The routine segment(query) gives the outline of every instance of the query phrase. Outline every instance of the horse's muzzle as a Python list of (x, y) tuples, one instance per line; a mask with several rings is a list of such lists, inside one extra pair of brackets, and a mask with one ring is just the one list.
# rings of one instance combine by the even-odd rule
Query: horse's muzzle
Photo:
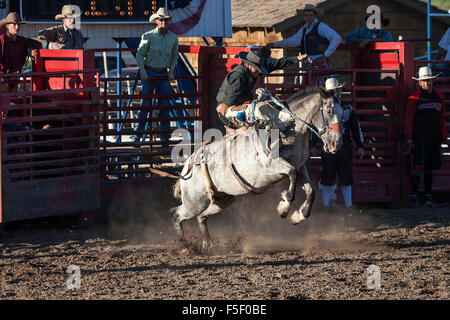
[(332, 145), (326, 144), (324, 146), (324, 151), (330, 153), (332, 153), (333, 154), (337, 152), (338, 148), (338, 141), (334, 141), (330, 144)]

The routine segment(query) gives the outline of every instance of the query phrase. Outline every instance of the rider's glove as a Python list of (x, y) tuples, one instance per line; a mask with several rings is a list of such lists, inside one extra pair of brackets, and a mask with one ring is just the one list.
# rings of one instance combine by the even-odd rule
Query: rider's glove
[(236, 116), (236, 118), (242, 122), (245, 122), (245, 111), (240, 111)]

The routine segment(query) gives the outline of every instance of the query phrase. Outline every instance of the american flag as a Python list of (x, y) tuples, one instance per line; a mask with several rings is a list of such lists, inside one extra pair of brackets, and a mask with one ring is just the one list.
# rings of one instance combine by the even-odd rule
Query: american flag
[(178, 35), (184, 34), (196, 25), (200, 20), (205, 4), (207, 0), (167, 0), (167, 8), (172, 18), (169, 28), (171, 31)]

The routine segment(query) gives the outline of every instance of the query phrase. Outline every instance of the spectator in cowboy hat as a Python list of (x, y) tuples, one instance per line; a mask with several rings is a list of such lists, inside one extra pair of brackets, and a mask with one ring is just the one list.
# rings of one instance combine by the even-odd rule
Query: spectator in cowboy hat
[[(174, 73), (178, 58), (178, 37), (167, 28), (172, 18), (168, 13), (165, 8), (159, 8), (157, 12), (149, 18), (150, 23), (155, 23), (157, 27), (143, 34), (137, 52), (136, 58), (143, 84), (142, 94), (150, 94), (150, 82), (147, 78), (160, 78), (152, 81), (152, 88), (158, 94), (168, 94), (173, 91), (168, 80), (174, 80)], [(169, 107), (169, 99), (158, 99), (158, 107)], [(169, 131), (170, 127), (170, 121), (160, 122), (160, 129)], [(141, 109), (138, 114), (138, 119), (145, 119), (150, 111)], [(135, 127), (135, 131), (141, 131), (145, 129), (145, 122), (139, 122)], [(169, 118), (169, 109), (159, 111), (159, 117)], [(168, 141), (170, 137), (170, 133), (166, 132), (160, 135), (161, 141)], [(142, 136), (142, 133), (136, 133), (132, 138), (137, 143)], [(142, 106), (149, 106), (149, 99), (143, 99)]]
[[(323, 10), (311, 4), (306, 4), (304, 8), (300, 12), (303, 16), (305, 23), (294, 36), (280, 41), (268, 44), (269, 47), (281, 47), (285, 48), (290, 47), (300, 47), (300, 53), (308, 55), (311, 68), (329, 69), (331, 67), (330, 62), (330, 58), (337, 48), (342, 39), (337, 32), (324, 23), (319, 21), (316, 17), (323, 15)], [(324, 75), (319, 72), (313, 72), (312, 77), (313, 83), (323, 85), (327, 75)], [(304, 80), (308, 79), (304, 76)], [(305, 80), (302, 84), (306, 84)]]
[[(34, 59), (40, 54), (35, 49), (41, 49), (42, 45), (40, 42), (32, 39), (19, 36), (20, 29), (20, 25), (24, 23), (16, 12), (10, 12), (5, 19), (0, 20), (0, 28), (6, 27), (7, 32), (1, 35), (0, 36), (0, 73), (16, 73), (20, 72), (25, 62), (27, 57), (31, 54)], [(2, 90), (14, 90), (17, 86), (17, 82), (12, 79), (9, 81), (4, 81), (2, 84)]]
[(38, 34), (39, 39), (47, 40), (49, 43), (49, 49), (83, 49), (84, 42), (82, 33), (76, 29), (76, 19), (81, 16), (81, 10), (77, 5), (64, 5), (61, 12), (62, 13), (55, 16), (55, 20), (62, 20), (63, 24), (58, 26), (53, 27), (41, 30)]
[(233, 68), (226, 76), (221, 86), (218, 94), (216, 98), (218, 105), (217, 110), (219, 119), (227, 126), (231, 126), (235, 128), (239, 128), (245, 124), (247, 106), (250, 106), (245, 103), (253, 101), (253, 88), (261, 75), (267, 75), (276, 70), (288, 67), (307, 58), (307, 55), (303, 55), (294, 57), (284, 57), (280, 59), (273, 59), (267, 60), (270, 56), (270, 49), (264, 46), (260, 52), (254, 50), (247, 52), (241, 52), (238, 57), (242, 60), (242, 63)]
[[(324, 208), (330, 212), (330, 201), (333, 196), (333, 192), (336, 188), (336, 175), (338, 176), (341, 189), (347, 211), (354, 211), (352, 200), (353, 168), (353, 152), (351, 136), (357, 147), (357, 154), (361, 160), (364, 155), (364, 139), (359, 122), (352, 106), (350, 105), (343, 105), (341, 101), (344, 112), (342, 117), (341, 128), (343, 143), (341, 149), (335, 154), (325, 152), (321, 151), (321, 176), (319, 186), (322, 192), (322, 199)], [(337, 99), (340, 100), (341, 91), (345, 84), (341, 84), (336, 78), (328, 78), (325, 83), (325, 92), (332, 95)], [(314, 134), (311, 138), (311, 147), (310, 151), (311, 155), (316, 156), (320, 154), (315, 147), (319, 140)]]
[(432, 192), (433, 171), (441, 168), (441, 143), (447, 143), (445, 106), (443, 94), (439, 91), (433, 88), (433, 79), (439, 75), (432, 75), (432, 69), (426, 66), (419, 68), (419, 78), (411, 77), (418, 82), (419, 89), (415, 90), (409, 97), (407, 103), (405, 117), (404, 137), (407, 147), (404, 155), (412, 154), (413, 169), (412, 172), (412, 185), (411, 206), (416, 207), (419, 205), (418, 192), (421, 176), (424, 175), (425, 199), (424, 205), (430, 207), (436, 206), (432, 198)]
[[(367, 22), (370, 16), (368, 14), (365, 18), (366, 23), (367, 27), (360, 28), (349, 33), (345, 37), (345, 41), (349, 43), (354, 42), (359, 42), (360, 48), (364, 48), (369, 42), (383, 42), (381, 41), (389, 42), (393, 41), (393, 37), (392, 37), (391, 33), (383, 29), (377, 29), (375, 25), (370, 28)], [(389, 18), (385, 18), (381, 13), (381, 20), (380, 26), (382, 25), (383, 28), (388, 26), (390, 22)]]

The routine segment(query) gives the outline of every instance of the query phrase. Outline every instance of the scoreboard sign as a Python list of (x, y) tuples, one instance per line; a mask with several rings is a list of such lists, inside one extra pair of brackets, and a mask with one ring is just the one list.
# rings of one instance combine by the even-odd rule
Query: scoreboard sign
[[(149, 17), (157, 11), (158, 7), (165, 7), (165, 0), (69, 0), (41, 0), (37, 1), (21, 0), (12, 0), (10, 3), (10, 11), (20, 12), (21, 16), (28, 22), (46, 22), (55, 21), (55, 16), (60, 13), (63, 6), (69, 3), (80, 7), (81, 11), (81, 21), (90, 23), (125, 22), (148, 22)], [(171, 1), (168, 0), (169, 10)]]
[(232, 33), (231, 22), (231, 0), (9, 0), (9, 12), (18, 12), (21, 17), (28, 24), (40, 25), (45, 24), (54, 24), (61, 23), (55, 20), (55, 16), (60, 13), (63, 6), (67, 4), (77, 5), (80, 9), (81, 16), (78, 22), (89, 25), (102, 25), (109, 24), (121, 26), (112, 26), (111, 31), (116, 32), (120, 28), (133, 28), (121, 25), (148, 24), (150, 16), (155, 13), (161, 7), (167, 7), (168, 11), (172, 18), (169, 29), (177, 35), (192, 36), (202, 36), (231, 37)]

